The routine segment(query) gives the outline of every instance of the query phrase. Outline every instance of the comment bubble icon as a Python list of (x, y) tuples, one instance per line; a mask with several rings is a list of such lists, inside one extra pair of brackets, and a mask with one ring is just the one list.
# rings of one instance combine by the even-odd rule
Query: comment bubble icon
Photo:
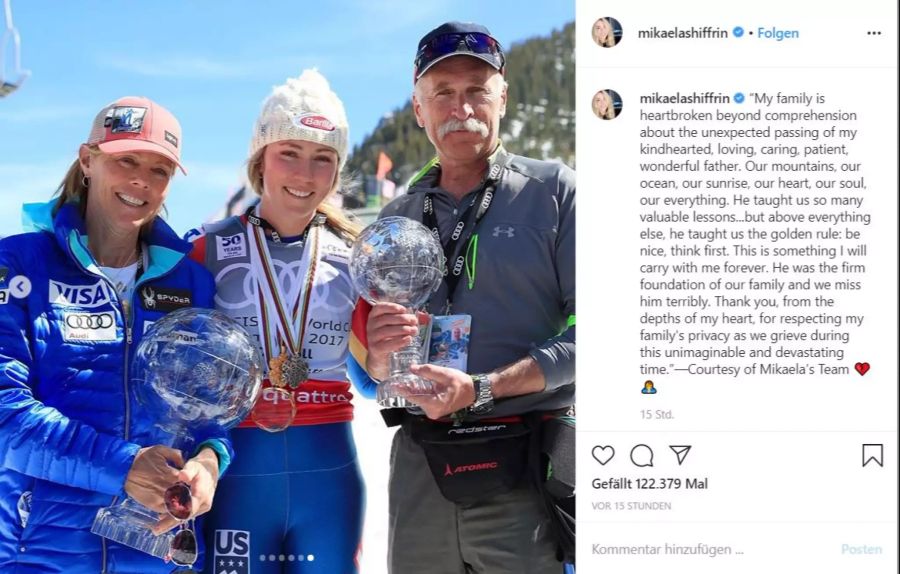
[(642, 444), (638, 444), (632, 448), (630, 455), (631, 460), (634, 465), (640, 467), (653, 467), (653, 451), (648, 445)]

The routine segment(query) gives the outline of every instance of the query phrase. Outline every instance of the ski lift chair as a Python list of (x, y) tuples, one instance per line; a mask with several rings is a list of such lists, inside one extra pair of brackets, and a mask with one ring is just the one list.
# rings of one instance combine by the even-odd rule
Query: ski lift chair
[[(3, 0), (5, 11), (5, 18), (6, 26), (0, 44), (0, 98), (5, 97), (18, 89), (31, 73), (21, 68), (20, 55), (20, 36), (13, 23), (10, 0)], [(6, 75), (7, 45), (12, 45), (11, 60), (14, 66), (11, 77)]]

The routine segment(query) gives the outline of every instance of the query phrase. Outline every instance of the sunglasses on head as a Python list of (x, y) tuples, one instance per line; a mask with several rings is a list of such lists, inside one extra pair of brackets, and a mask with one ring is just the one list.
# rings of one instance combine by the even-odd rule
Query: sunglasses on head
[(467, 51), (474, 54), (490, 54), (499, 62), (501, 71), (505, 65), (505, 60), (499, 42), (489, 35), (481, 33), (450, 33), (437, 36), (429, 41), (419, 49), (415, 59), (415, 78), (419, 76), (420, 70), (424, 70), (436, 60), (449, 54)]
[(191, 566), (198, 558), (198, 546), (192, 520), (193, 504), (190, 486), (182, 481), (168, 488), (164, 494), (165, 507), (168, 514), (181, 522), (179, 531), (175, 536), (171, 544), (167, 558), (179, 566)]

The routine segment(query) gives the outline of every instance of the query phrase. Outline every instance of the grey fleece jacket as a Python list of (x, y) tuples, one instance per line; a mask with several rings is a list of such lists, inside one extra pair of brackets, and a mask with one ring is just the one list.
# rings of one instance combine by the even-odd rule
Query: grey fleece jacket
[[(475, 231), (478, 235), (477, 251), (470, 249), (467, 268), (474, 268), (474, 273), (464, 272), (453, 297), (452, 313), (472, 315), (468, 369), (471, 374), (490, 372), (529, 355), (537, 361), (545, 376), (546, 388), (543, 392), (498, 400), (491, 417), (514, 415), (537, 410), (551, 410), (575, 404), (575, 172), (562, 164), (532, 159), (507, 153), (501, 148), (491, 157), (491, 167), (500, 163), (501, 172), (491, 205)], [(448, 193), (437, 186), (441, 167), (433, 165), (413, 183), (406, 194), (397, 198), (382, 210), (380, 217), (399, 215), (422, 221), (425, 195), (431, 194), (442, 241), (447, 243), (459, 215), (480, 190), (480, 185), (458, 202)], [(427, 310), (434, 315), (443, 313), (447, 297), (447, 285), (445, 281), (430, 300)]]

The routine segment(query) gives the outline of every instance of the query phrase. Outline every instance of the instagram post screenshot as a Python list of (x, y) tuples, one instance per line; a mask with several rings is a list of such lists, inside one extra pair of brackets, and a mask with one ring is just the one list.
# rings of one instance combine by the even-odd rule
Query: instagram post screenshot
[(564, 574), (576, 569), (576, 5), (572, 2), (459, 0), (451, 3), (402, 0), (151, 2), (0, 0), (0, 569), (0, 574), (155, 574), (189, 572), (212, 574)]
[[(341, 0), (321, 6), (287, 0), (131, 3), (0, 0), (0, 572), (275, 574), (536, 574), (684, 572), (895, 573), (898, 568), (898, 6), (888, 1), (735, 4), (702, 0), (433, 2)], [(582, 354), (576, 359), (576, 293), (581, 295)]]
[(579, 183), (582, 191), (577, 244), (581, 324), (577, 489), (579, 567), (593, 572), (642, 573), (664, 568), (688, 572), (894, 572), (897, 568), (898, 195), (897, 186), (897, 6), (889, 2), (823, 3), (760, 2), (752, 4), (578, 1), (576, 34)]

